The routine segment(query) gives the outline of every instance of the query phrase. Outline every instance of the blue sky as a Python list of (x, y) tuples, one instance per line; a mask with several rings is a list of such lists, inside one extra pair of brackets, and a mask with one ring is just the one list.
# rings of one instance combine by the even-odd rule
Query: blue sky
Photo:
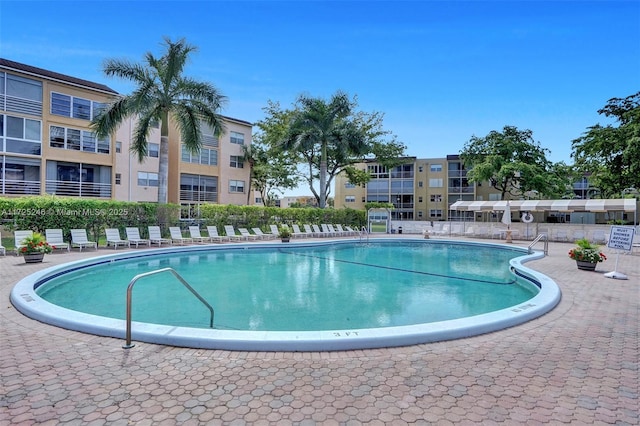
[(384, 126), (408, 146), (407, 155), (422, 157), (440, 157), (459, 152), (472, 135), (483, 136), (508, 124), (533, 131), (534, 139), (550, 150), (549, 160), (571, 162), (571, 142), (594, 124), (610, 122), (596, 113), (611, 97), (625, 97), (640, 91), (640, 1), (383, 1), (85, 1), (81, 2), (4, 0), (0, 3), (0, 57), (103, 83), (124, 94), (132, 89), (126, 82), (105, 77), (100, 69), (105, 58), (126, 58), (140, 63), (145, 51), (161, 54), (162, 37), (183, 38), (198, 48), (185, 74), (215, 84), (230, 100), (223, 114), (253, 122), (264, 118), (262, 109), (270, 99), (288, 108), (301, 93), (328, 98), (339, 89), (358, 97), (360, 110), (385, 113)]

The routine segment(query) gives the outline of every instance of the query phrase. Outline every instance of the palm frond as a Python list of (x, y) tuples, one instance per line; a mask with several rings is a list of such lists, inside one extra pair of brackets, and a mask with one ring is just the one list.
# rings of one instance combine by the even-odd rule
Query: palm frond
[(191, 153), (196, 154), (200, 152), (201, 147), (200, 118), (198, 112), (189, 105), (183, 102), (178, 102), (172, 109), (172, 114), (180, 131), (182, 142)]

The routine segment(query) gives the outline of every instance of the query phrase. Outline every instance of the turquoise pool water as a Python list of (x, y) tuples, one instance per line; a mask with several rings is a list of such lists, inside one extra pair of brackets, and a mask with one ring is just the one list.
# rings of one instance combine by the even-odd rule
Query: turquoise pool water
[[(214, 328), (222, 330), (295, 331), (362, 329), (430, 323), (478, 315), (518, 305), (534, 297), (539, 289), (527, 281), (518, 278), (509, 271), (509, 260), (524, 254), (521, 250), (492, 246), (472, 246), (454, 243), (426, 244), (422, 242), (362, 243), (317, 246), (273, 245), (263, 248), (235, 248), (164, 254), (126, 259), (80, 268), (49, 279), (37, 288), (36, 293), (48, 302), (73, 310), (110, 318), (124, 319), (126, 290), (131, 279), (138, 274), (165, 267), (175, 268), (215, 309)], [(169, 273), (140, 279), (133, 290), (133, 320), (137, 322), (199, 328), (209, 328), (209, 311)]]

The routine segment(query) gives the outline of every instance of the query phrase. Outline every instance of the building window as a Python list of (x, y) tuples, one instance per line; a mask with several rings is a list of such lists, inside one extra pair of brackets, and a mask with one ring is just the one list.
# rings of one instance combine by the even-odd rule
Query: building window
[(116, 173), (115, 176), (115, 183), (116, 185), (120, 185), (121, 183), (121, 175), (120, 173)]
[(31, 195), (36, 195), (40, 194), (41, 185), (40, 180), (40, 159), (23, 158), (6, 156), (0, 155), (0, 194)]
[(355, 184), (353, 184), (349, 182), (345, 183), (345, 185), (346, 190), (347, 189), (351, 189), (355, 188)]
[(155, 143), (148, 143), (148, 157), (158, 158), (159, 156), (159, 144)]
[(423, 171), (423, 166), (418, 166), (419, 173), (422, 173)]
[(159, 186), (158, 173), (148, 172), (138, 172), (138, 186), (146, 186), (157, 187)]
[(214, 166), (218, 164), (218, 151), (214, 149), (201, 148), (199, 154), (192, 154), (183, 143), (181, 158), (182, 162), (210, 165), (214, 165)]
[(432, 217), (438, 218), (442, 217), (442, 210), (438, 209), (432, 209), (428, 211), (431, 218)]
[(122, 142), (120, 141), (116, 141), (116, 143), (115, 147), (116, 153), (121, 153), (122, 147)]
[(244, 145), (244, 134), (242, 133), (231, 131), (230, 134), (230, 142), (234, 144)]
[(355, 201), (355, 196), (346, 196), (345, 198), (345, 202), (348, 203), (354, 203)]
[(244, 181), (238, 180), (230, 180), (229, 183), (229, 192), (234, 193), (244, 193)]
[(50, 126), (50, 146), (56, 148), (95, 153), (100, 153), (109, 154), (110, 150), (110, 143), (109, 138), (103, 139), (96, 139), (95, 133), (91, 132), (57, 126)]
[(261, 197), (256, 197), (255, 200), (255, 204), (263, 204), (263, 201)]
[(422, 188), (423, 186), (423, 181), (419, 181), (418, 183), (418, 187)]
[(0, 109), (9, 112), (14, 112), (38, 116), (42, 116), (42, 83), (38, 81), (6, 73), (0, 72)]
[(242, 156), (237, 156), (234, 155), (230, 156), (230, 167), (235, 168), (243, 168), (243, 160)]
[(429, 179), (429, 187), (432, 188), (438, 188), (443, 187), (443, 179), (437, 179), (431, 178), (433, 179)]
[(493, 193), (489, 194), (489, 201), (498, 201), (502, 200), (501, 195), (502, 194), (496, 193)]
[(431, 195), (430, 196), (430, 201), (433, 202), (442, 202), (442, 195), (440, 194), (433, 194)]
[(15, 117), (7, 115), (0, 115), (0, 151), (34, 155), (41, 155), (41, 122), (38, 120), (33, 120), (20, 117)]
[(418, 218), (422, 218), (423, 216), (423, 212), (419, 210), (418, 213)]
[(53, 194), (63, 196), (97, 197), (110, 198), (112, 191), (112, 171), (111, 167), (81, 163), (74, 163), (48, 160), (46, 163), (46, 186), (45, 191), (49, 194)]
[(105, 107), (104, 103), (97, 102), (86, 99), (54, 92), (51, 92), (51, 114), (56, 115), (86, 120), (90, 120), (98, 116), (103, 111)]
[(430, 167), (430, 171), (433, 172), (442, 172), (442, 164), (431, 164)]
[(186, 174), (181, 174), (180, 179), (180, 201), (211, 202), (217, 202), (217, 178), (218, 177)]
[(423, 197), (421, 196), (418, 197), (418, 202), (421, 203), (423, 202)]

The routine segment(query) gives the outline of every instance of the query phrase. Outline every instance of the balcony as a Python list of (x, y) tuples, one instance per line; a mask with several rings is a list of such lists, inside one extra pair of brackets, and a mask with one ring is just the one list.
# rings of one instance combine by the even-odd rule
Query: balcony
[(217, 203), (217, 192), (198, 191), (188, 190), (180, 190), (180, 202), (210, 202)]
[(474, 188), (473, 186), (461, 187), (457, 186), (455, 187), (448, 187), (448, 193), (451, 194), (465, 194), (474, 193)]
[(87, 197), (111, 198), (112, 192), (111, 183), (83, 182), (62, 181), (56, 180), (46, 180), (46, 193), (62, 196)]
[(4, 194), (13, 195), (39, 195), (41, 188), (41, 183), (38, 181), (14, 180), (4, 180), (0, 179), (0, 193)]

